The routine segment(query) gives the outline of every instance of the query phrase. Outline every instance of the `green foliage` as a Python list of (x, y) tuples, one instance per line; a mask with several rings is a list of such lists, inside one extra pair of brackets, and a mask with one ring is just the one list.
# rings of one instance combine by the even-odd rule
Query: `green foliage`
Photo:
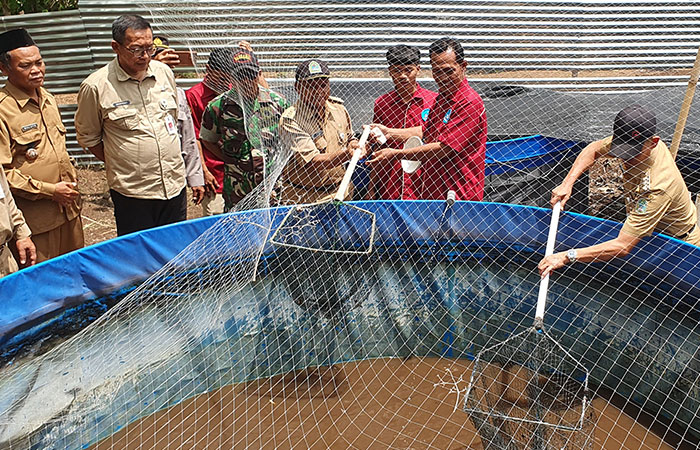
[(77, 8), (78, 0), (0, 0), (0, 6), (3, 15), (14, 15), (24, 13), (32, 13), (64, 10)]

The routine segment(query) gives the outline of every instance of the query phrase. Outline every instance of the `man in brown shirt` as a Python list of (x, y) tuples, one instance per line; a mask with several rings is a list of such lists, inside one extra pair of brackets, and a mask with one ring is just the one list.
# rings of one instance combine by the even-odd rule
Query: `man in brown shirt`
[[(285, 111), (281, 118), (280, 137), (283, 147), (291, 149), (292, 155), (283, 175), (281, 202), (286, 204), (311, 203), (328, 200), (335, 195), (345, 171), (343, 164), (351, 159), (353, 151), (359, 144), (353, 133), (350, 117), (341, 99), (330, 96), (330, 70), (324, 60), (306, 60), (298, 65), (295, 76), (295, 88), (299, 96), (297, 102)], [(346, 197), (352, 199), (353, 189), (350, 185)]]
[(17, 208), (11, 193), (10, 189), (3, 171), (0, 171), (0, 278), (14, 272), (18, 269), (18, 265), (9, 249), (8, 242), (14, 240), (16, 253), (18, 254), (20, 265), (25, 266), (33, 265), (36, 261), (36, 249), (30, 237), (31, 232), (25, 221), (21, 211)]
[(697, 226), (698, 218), (697, 210), (691, 199), (687, 187), (675, 162), (675, 157), (656, 134), (656, 118), (652, 112), (638, 105), (632, 105), (619, 112), (614, 121), (613, 136), (593, 142), (583, 149), (560, 186), (553, 190), (551, 200), (552, 205), (561, 202), (562, 208), (570, 197), (574, 183), (579, 176), (590, 167), (597, 158), (609, 155), (623, 160), (627, 217), (616, 238), (592, 246), (555, 253), (544, 258), (539, 265), (539, 271), (544, 276), (568, 264), (579, 262), (608, 261), (614, 258), (626, 256), (641, 240), (655, 232), (666, 234), (696, 246), (700, 245), (700, 231)]
[(186, 219), (186, 194), (185, 165), (181, 155), (177, 124), (178, 107), (174, 74), (168, 66), (151, 58), (155, 51), (150, 24), (139, 15), (123, 15), (112, 23), (112, 48), (117, 55), (110, 63), (93, 73), (81, 84), (75, 121), (78, 142), (105, 163), (107, 179), (114, 206), (118, 234), (122, 235)]
[(62, 123), (56, 100), (43, 87), (45, 66), (39, 50), (25, 29), (16, 29), (0, 34), (0, 69), (8, 77), (6, 85), (0, 91), (0, 159), (17, 205), (22, 212), (32, 232), (39, 262), (44, 261), (84, 246), (82, 222), (80, 215), (81, 205), (80, 195), (76, 189), (77, 175), (67, 152), (65, 140), (66, 129)]

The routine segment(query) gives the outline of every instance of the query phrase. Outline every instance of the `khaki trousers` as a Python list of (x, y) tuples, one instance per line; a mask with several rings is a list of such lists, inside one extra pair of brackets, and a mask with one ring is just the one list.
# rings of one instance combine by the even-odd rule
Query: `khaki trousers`
[[(40, 234), (32, 235), (31, 238), (35, 245), (37, 253), (37, 258), (36, 263), (39, 263), (83, 247), (84, 247), (84, 240), (82, 218), (79, 216), (73, 219), (56, 228)], [(13, 239), (11, 249), (16, 259), (18, 256), (15, 244)]]
[(9, 242), (1, 247), (0, 248), (0, 278), (10, 274), (18, 270), (18, 265), (9, 248), (9, 246), (14, 244), (14, 242)]
[(205, 195), (202, 201), (203, 212), (203, 216), (209, 216), (221, 214), (224, 212), (224, 202), (223, 195), (217, 192), (214, 196)]

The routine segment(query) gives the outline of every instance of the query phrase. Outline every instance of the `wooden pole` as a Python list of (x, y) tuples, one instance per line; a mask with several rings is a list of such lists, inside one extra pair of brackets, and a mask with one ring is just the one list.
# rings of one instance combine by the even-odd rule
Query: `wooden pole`
[(691, 69), (690, 77), (683, 102), (681, 108), (672, 141), (670, 151), (674, 159), (676, 158), (677, 154), (683, 134), (687, 119), (693, 99), (695, 90), (700, 73), (700, 50), (699, 48), (692, 71)]

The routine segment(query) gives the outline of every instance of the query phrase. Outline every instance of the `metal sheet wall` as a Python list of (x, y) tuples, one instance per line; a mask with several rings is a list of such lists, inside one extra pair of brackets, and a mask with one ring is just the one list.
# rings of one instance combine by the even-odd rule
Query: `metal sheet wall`
[[(664, 1), (644, 0), (577, 1), (567, 0), (440, 0), (395, 2), (382, 0), (369, 3), (365, 1), (329, 0), (322, 2), (306, 0), (268, 0), (263, 3), (256, 0), (199, 0), (192, 11), (176, 1), (144, 0), (137, 2), (111, 2), (107, 6), (96, 0), (81, 0), (80, 5), (87, 28), (93, 36), (95, 61), (103, 62), (110, 58), (106, 37), (96, 38), (106, 25), (105, 20), (138, 7), (153, 20), (155, 29), (165, 30), (170, 40), (195, 50), (202, 64), (214, 45), (229, 45), (243, 38), (252, 43), (262, 62), (282, 75), (292, 73), (297, 62), (312, 57), (321, 57), (329, 61), (336, 72), (351, 74), (385, 69), (384, 53), (390, 44), (406, 43), (426, 49), (433, 40), (446, 35), (454, 36), (464, 45), (469, 65), (470, 80), (492, 72), (502, 72), (504, 82), (572, 89), (598, 87), (602, 90), (625, 89), (631, 87), (659, 87), (683, 84), (688, 79), (674, 69), (691, 67), (700, 41), (700, 14), (697, 0)], [(602, 75), (591, 71), (628, 70), (668, 72), (647, 75), (621, 73)], [(540, 71), (525, 76), (521, 71)]]

